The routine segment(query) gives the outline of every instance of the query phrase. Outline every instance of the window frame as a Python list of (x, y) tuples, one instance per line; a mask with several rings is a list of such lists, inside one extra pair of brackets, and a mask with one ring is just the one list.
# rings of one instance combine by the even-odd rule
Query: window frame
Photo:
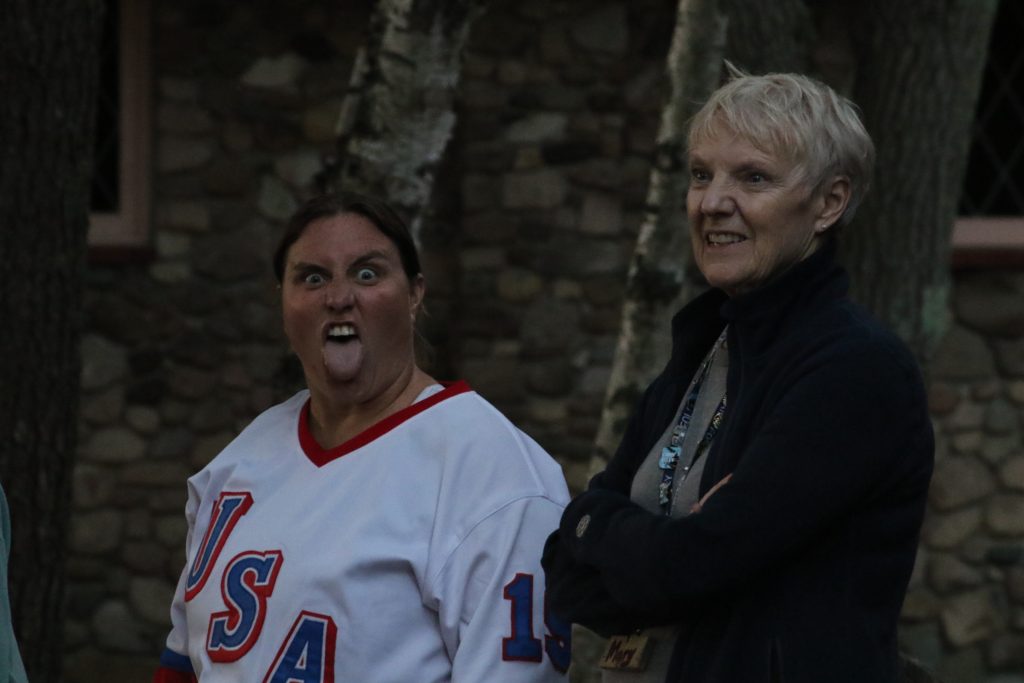
[(1024, 267), (1024, 216), (960, 216), (955, 221), (952, 237), (952, 264), (954, 268), (996, 267)]
[(90, 260), (118, 260), (125, 257), (133, 259), (150, 253), (152, 147), (151, 46), (150, 0), (116, 0), (120, 11), (118, 31), (119, 58), (120, 102), (118, 141), (119, 147), (119, 209), (112, 212), (90, 212), (88, 238)]
[[(979, 213), (957, 216), (952, 235), (952, 267), (957, 268), (975, 267), (979, 268), (1024, 267), (1024, 213), (1018, 213), (1024, 208), (1019, 205), (1009, 210), (1015, 213)], [(998, 8), (986, 52), (986, 63), (983, 72), (979, 76), (983, 81), (975, 109), (971, 143), (972, 149), (980, 118), (987, 127), (995, 111), (988, 105), (983, 114), (981, 98), (991, 77), (998, 78), (993, 82), (998, 97), (1013, 84), (1014, 73), (1007, 71), (1008, 62), (1004, 62), (1008, 55), (996, 52), (998, 44), (1005, 50), (1012, 30), (1006, 27), (1024, 28), (1024, 12), (1017, 6), (1003, 4)], [(1011, 60), (1018, 59), (1015, 40)], [(1016, 189), (1024, 191), (1018, 181)], [(1021, 13), (1010, 16), (1014, 9)]]

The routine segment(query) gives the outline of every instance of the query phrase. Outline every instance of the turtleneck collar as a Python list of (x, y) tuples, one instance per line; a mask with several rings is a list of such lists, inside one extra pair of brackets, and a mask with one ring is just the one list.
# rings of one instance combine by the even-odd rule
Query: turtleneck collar
[(771, 346), (781, 330), (803, 311), (817, 308), (816, 303), (845, 297), (848, 287), (848, 278), (844, 270), (835, 263), (837, 248), (836, 239), (831, 239), (812, 255), (785, 271), (757, 290), (732, 298), (719, 289), (712, 288), (697, 297), (678, 312), (672, 320), (673, 352), (667, 369), (672, 373), (688, 379), (695, 370), (697, 364), (726, 325), (730, 326), (729, 337), (730, 358), (742, 351), (746, 358), (753, 358)]
[(754, 291), (725, 300), (720, 309), (721, 316), (730, 323), (776, 316), (782, 311), (809, 299), (817, 299), (823, 296), (830, 299), (844, 296), (848, 288), (848, 279), (844, 272), (835, 262), (837, 247), (837, 239), (829, 239), (816, 252), (793, 266)]

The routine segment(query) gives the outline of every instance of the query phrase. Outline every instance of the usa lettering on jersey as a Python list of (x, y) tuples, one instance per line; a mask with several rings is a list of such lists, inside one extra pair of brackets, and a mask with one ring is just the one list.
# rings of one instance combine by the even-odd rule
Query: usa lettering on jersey
[(261, 634), (267, 611), (267, 601), (271, 595), (283, 562), (283, 554), (277, 550), (263, 552), (243, 552), (231, 560), (223, 574), (222, 591), (227, 610), (212, 614), (209, 621), (207, 651), (213, 662), (234, 662), (244, 656), (253, 646)]
[(187, 576), (185, 591), (185, 602), (192, 600), (204, 587), (224, 545), (235, 526), (251, 507), (254, 500), (250, 492), (222, 492), (213, 506), (210, 523)]
[[(206, 651), (213, 663), (231, 663), (240, 660), (251, 650), (261, 636), (268, 611), (268, 602), (271, 597), (285, 559), (280, 550), (242, 551), (228, 562), (222, 574), (221, 593), (226, 609), (211, 614), (207, 631)], [(296, 619), (265, 676), (264, 683), (333, 683), (337, 628), (331, 616), (302, 611)], [(186, 601), (191, 600), (203, 590), (232, 531), (254, 503), (250, 492), (222, 492), (213, 506), (210, 524), (190, 569), (186, 581)]]
[[(273, 594), (285, 560), (281, 549), (249, 550), (238, 553), (226, 563), (221, 573), (220, 590), (225, 609), (213, 612), (209, 618), (205, 648), (211, 661), (218, 664), (238, 662), (250, 652), (261, 637)], [(541, 639), (534, 634), (535, 586), (534, 574), (519, 572), (504, 586), (502, 596), (509, 604), (509, 628), (506, 635), (494, 634), (500, 641), (503, 661), (541, 664), (546, 656), (551, 666), (561, 673), (568, 671), (571, 657), (571, 625), (552, 614), (543, 599), (544, 634)], [(296, 617), (263, 678), (261, 683), (333, 683), (338, 629), (330, 615), (303, 610)], [(186, 576), (185, 601), (191, 600), (204, 589), (232, 532), (254, 504), (253, 494), (245, 491), (222, 492), (214, 503), (209, 525)]]
[(295, 681), (314, 683), (334, 683), (334, 656), (337, 633), (336, 625), (329, 616), (303, 611), (296, 620), (262, 683), (291, 683)]

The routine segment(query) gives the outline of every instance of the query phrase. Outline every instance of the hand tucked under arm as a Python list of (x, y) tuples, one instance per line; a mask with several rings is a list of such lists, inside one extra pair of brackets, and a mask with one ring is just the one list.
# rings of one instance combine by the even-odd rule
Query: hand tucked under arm
[(577, 562), (572, 556), (567, 544), (563, 542), (560, 531), (556, 531), (550, 535), (545, 545), (542, 561), (546, 579), (546, 595), (549, 607), (560, 618), (583, 626), (605, 637), (616, 634), (628, 633), (640, 628), (670, 623), (674, 619), (671, 613), (643, 613), (614, 600), (609, 593), (599, 570), (594, 567)]

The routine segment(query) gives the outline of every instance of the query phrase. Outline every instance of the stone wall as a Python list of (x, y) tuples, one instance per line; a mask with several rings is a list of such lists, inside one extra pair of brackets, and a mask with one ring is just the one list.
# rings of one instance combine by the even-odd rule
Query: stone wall
[[(154, 0), (155, 137), (153, 259), (145, 263), (92, 266), (88, 281), (79, 464), (76, 470), (69, 581), (66, 681), (148, 681), (168, 627), (167, 607), (183, 562), (185, 481), (259, 412), (298, 388), (301, 377), (283, 342), (269, 257), (275, 236), (332, 145), (334, 122), (371, 1), (244, 3)], [(423, 237), (429, 313), (425, 330), (435, 346), (434, 366), (447, 375), (463, 377), (557, 456), (574, 488), (582, 486), (617, 335), (622, 286), (640, 219), (663, 88), (662, 68), (674, 16), (674, 1), (496, 0), (475, 28), (463, 78), (458, 130), (438, 183), (437, 214)], [(941, 449), (927, 529), (906, 611), (905, 646), (953, 682), (1024, 683), (1024, 561), (1024, 453), (1021, 414), (1024, 403), (1024, 279), (1016, 274), (980, 273), (962, 276), (956, 289), (956, 324), (936, 363), (932, 400)]]
[(662, 71), (674, 14), (674, 3), (659, 0), (628, 3), (543, 2), (499, 3), (476, 25), (462, 85), (463, 102), (457, 148), (461, 202), (455, 217), (459, 228), (458, 262), (446, 271), (458, 274), (458, 298), (448, 345), (455, 349), (458, 371), (561, 460), (573, 485), (582, 486), (612, 359), (620, 318), (621, 291), (641, 218), (663, 89)]
[[(930, 512), (925, 527), (914, 580), (904, 606), (904, 645), (950, 682), (996, 680), (1007, 683), (1024, 681), (1024, 545), (1024, 446), (1022, 440), (1024, 405), (1024, 274), (968, 272), (959, 274), (953, 300), (955, 321), (933, 364), (929, 403), (935, 418), (939, 447), (930, 496)], [(990, 679), (978, 674), (984, 670), (995, 674)]]

